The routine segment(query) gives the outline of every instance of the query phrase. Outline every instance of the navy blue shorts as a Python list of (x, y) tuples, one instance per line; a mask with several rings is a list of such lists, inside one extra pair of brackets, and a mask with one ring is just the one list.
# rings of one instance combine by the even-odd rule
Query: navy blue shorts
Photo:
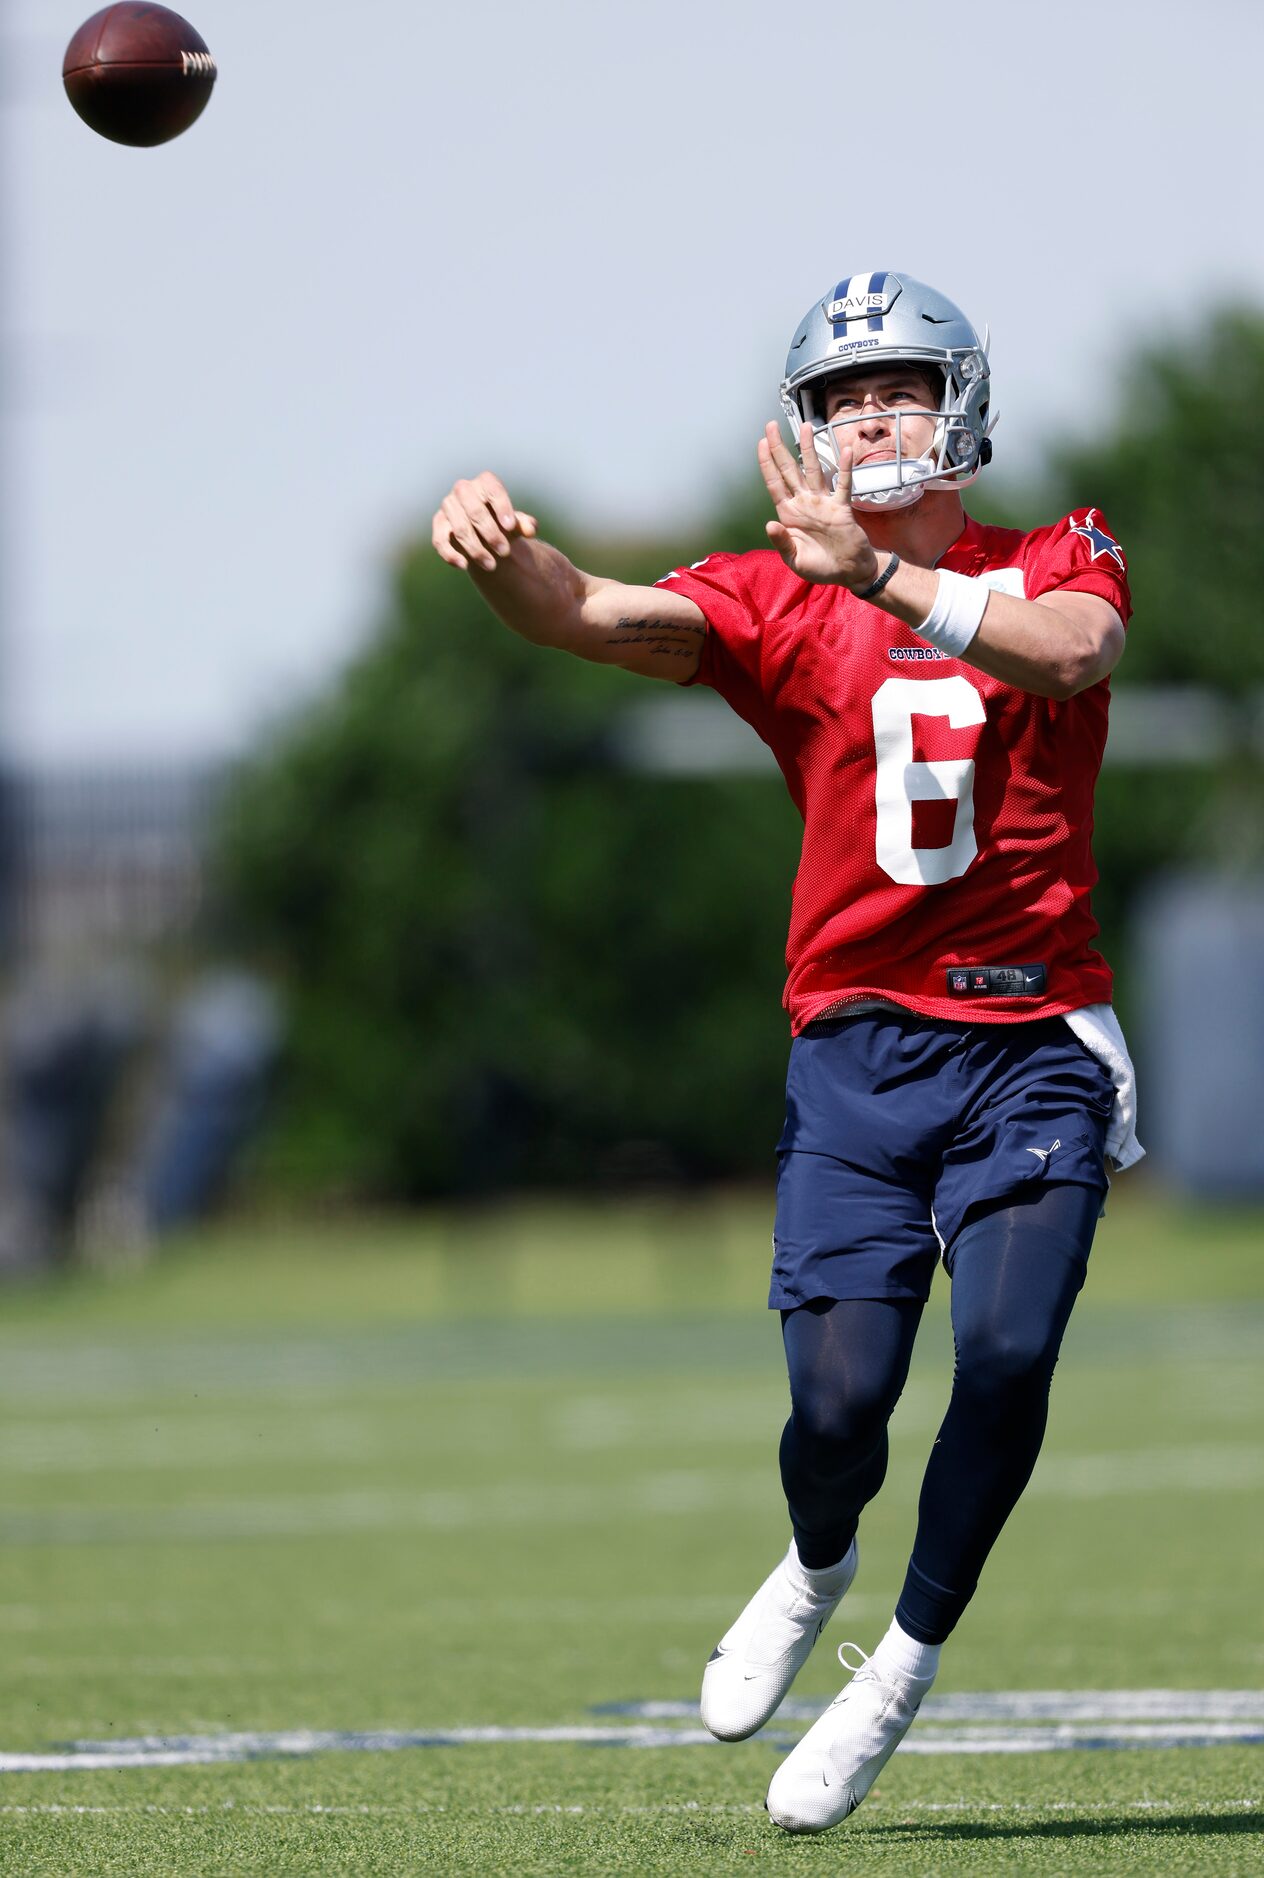
[(791, 1309), (817, 1298), (926, 1298), (941, 1251), (950, 1267), (952, 1243), (971, 1208), (1021, 1200), (1042, 1183), (1073, 1183), (1107, 1191), (1103, 1142), (1114, 1095), (1109, 1074), (1060, 1018), (1012, 1024), (969, 1025), (883, 1012), (815, 1024), (792, 1042), (779, 1161), (770, 1308)]

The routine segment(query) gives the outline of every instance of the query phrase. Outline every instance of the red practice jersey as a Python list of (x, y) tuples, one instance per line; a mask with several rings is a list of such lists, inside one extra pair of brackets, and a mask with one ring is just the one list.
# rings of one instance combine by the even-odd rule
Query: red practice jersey
[[(716, 555), (664, 578), (698, 605), (709, 622), (696, 681), (716, 689), (771, 747), (805, 823), (788, 940), (785, 1002), (796, 1034), (817, 1016), (848, 1000), (882, 996), (929, 1016), (975, 1022), (1009, 1022), (1053, 1016), (1111, 998), (1111, 971), (1097, 952), (1089, 894), (1097, 878), (1091, 852), (1093, 794), (1107, 733), (1109, 684), (1104, 680), (1065, 702), (1028, 694), (932, 648), (911, 628), (838, 586), (806, 583), (770, 551)], [(1027, 600), (1060, 588), (1100, 595), (1127, 621), (1131, 605), (1123, 553), (1092, 508), (1026, 534), (972, 522), (937, 564)], [(971, 967), (1045, 966), (1044, 988), (1032, 996), (969, 996)]]

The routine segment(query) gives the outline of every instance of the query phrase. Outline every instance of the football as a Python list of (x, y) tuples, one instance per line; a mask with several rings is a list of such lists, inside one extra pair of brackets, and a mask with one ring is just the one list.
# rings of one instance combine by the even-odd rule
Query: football
[(165, 143), (189, 128), (205, 108), (216, 80), (216, 65), (201, 35), (177, 13), (155, 4), (112, 4), (92, 16), (74, 33), (63, 59), (63, 83), (74, 110), (96, 133), (117, 143), (145, 147)]

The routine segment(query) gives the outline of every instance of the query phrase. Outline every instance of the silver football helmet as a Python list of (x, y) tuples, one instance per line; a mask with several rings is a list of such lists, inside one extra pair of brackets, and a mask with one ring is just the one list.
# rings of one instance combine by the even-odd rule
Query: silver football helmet
[(843, 278), (825, 299), (813, 305), (793, 336), (780, 398), (796, 439), (802, 422), (811, 423), (817, 456), (832, 484), (837, 480), (839, 435), (862, 417), (825, 420), (826, 383), (851, 370), (878, 369), (891, 364), (915, 365), (944, 386), (931, 448), (924, 456), (905, 455), (901, 420), (913, 412), (893, 411), (896, 460), (855, 468), (852, 478), (852, 504), (861, 509), (899, 508), (915, 503), (926, 489), (964, 487), (991, 458), (990, 432), (996, 420), (991, 410), (987, 330), (982, 341), (959, 308), (940, 293), (907, 275), (877, 271)]

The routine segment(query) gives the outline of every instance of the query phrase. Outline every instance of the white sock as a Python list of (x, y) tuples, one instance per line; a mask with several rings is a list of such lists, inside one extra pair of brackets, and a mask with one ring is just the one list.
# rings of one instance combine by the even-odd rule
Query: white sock
[(788, 1561), (792, 1575), (801, 1581), (812, 1595), (823, 1598), (835, 1597), (847, 1581), (854, 1565), (856, 1542), (854, 1538), (847, 1551), (839, 1562), (826, 1568), (810, 1569), (801, 1564), (793, 1539), (789, 1550)]
[(923, 1643), (905, 1633), (898, 1622), (894, 1620), (873, 1654), (873, 1660), (884, 1670), (893, 1671), (906, 1678), (924, 1680), (934, 1677), (938, 1669), (942, 1645)]

